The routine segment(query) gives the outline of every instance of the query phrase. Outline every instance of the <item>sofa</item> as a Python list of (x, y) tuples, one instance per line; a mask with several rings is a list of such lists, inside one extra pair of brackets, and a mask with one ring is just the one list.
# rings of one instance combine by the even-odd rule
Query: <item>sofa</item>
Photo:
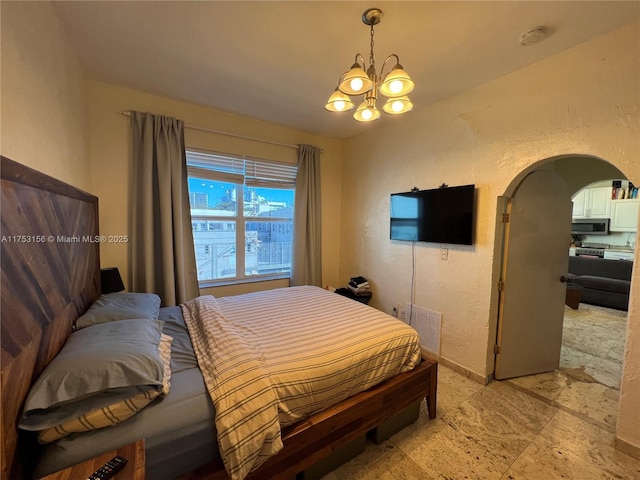
[(633, 261), (621, 260), (613, 260), (580, 256), (569, 256), (569, 281), (582, 287), (581, 302), (626, 311), (628, 310), (629, 296), (633, 265)]

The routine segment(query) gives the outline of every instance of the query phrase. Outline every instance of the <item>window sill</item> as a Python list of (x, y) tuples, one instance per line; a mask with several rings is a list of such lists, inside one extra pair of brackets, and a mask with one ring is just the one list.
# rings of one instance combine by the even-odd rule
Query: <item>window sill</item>
[(224, 286), (228, 286), (266, 282), (275, 280), (290, 279), (290, 274), (284, 274), (282, 275), (275, 275), (255, 277), (250, 277), (239, 279), (235, 279), (215, 281), (210, 280), (208, 281), (203, 281), (199, 282), (199, 289), (220, 287)]

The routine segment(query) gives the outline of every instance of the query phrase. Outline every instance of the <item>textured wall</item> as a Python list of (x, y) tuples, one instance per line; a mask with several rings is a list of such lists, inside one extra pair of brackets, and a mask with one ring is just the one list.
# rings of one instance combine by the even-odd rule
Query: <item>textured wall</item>
[(623, 374), (617, 425), (617, 438), (630, 445), (636, 447), (630, 451), (636, 458), (640, 458), (640, 419), (638, 414), (640, 403), (640, 267), (640, 241), (640, 235), (636, 235), (636, 249), (632, 282), (632, 294), (630, 300), (628, 323), (625, 348), (625, 354), (623, 368)]
[[(495, 304), (493, 300), (493, 258), (501, 252), (494, 248), (497, 197), (515, 188), (521, 176), (539, 162), (552, 157), (576, 154), (592, 155), (610, 162), (636, 184), (640, 183), (640, 25), (636, 23), (436, 104), (415, 110), (394, 124), (377, 128), (349, 140), (345, 148), (343, 205), (359, 205), (357, 209), (345, 211), (342, 218), (341, 277), (346, 278), (357, 273), (369, 278), (374, 288), (373, 305), (390, 312), (393, 304), (410, 300), (412, 284), (412, 250), (409, 244), (389, 241), (389, 193), (408, 190), (412, 187), (434, 188), (444, 182), (449, 185), (475, 183), (478, 191), (476, 243), (473, 247), (449, 246), (449, 261), (440, 260), (440, 244), (417, 244), (415, 248), (415, 303), (444, 313), (440, 353), (444, 358), (482, 378), (493, 372), (492, 346), (495, 335)], [(638, 348), (627, 354), (628, 364), (623, 385), (625, 405), (640, 405), (637, 372)], [(633, 305), (629, 315), (629, 334), (637, 339), (640, 329), (637, 270)], [(635, 417), (630, 423), (623, 407), (620, 426), (632, 430), (627, 436), (640, 446), (640, 421)]]

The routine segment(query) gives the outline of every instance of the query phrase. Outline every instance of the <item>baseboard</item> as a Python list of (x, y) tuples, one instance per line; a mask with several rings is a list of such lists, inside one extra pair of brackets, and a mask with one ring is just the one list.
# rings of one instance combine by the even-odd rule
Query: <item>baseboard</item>
[(621, 439), (616, 437), (614, 440), (614, 447), (619, 450), (635, 458), (636, 459), (640, 460), (640, 447), (631, 444)]
[(470, 370), (440, 355), (439, 360), (439, 364), (451, 369), (480, 384), (485, 385), (489, 384), (493, 379), (493, 374), (490, 374), (486, 377)]

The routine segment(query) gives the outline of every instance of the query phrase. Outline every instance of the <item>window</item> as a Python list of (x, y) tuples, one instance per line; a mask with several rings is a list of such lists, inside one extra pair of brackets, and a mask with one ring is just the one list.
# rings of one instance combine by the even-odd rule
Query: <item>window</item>
[[(190, 201), (198, 279), (200, 283), (209, 284), (289, 276), (291, 271), (293, 228), (293, 212), (297, 165), (286, 164), (216, 153), (187, 151)], [(194, 228), (199, 223), (201, 228)]]

